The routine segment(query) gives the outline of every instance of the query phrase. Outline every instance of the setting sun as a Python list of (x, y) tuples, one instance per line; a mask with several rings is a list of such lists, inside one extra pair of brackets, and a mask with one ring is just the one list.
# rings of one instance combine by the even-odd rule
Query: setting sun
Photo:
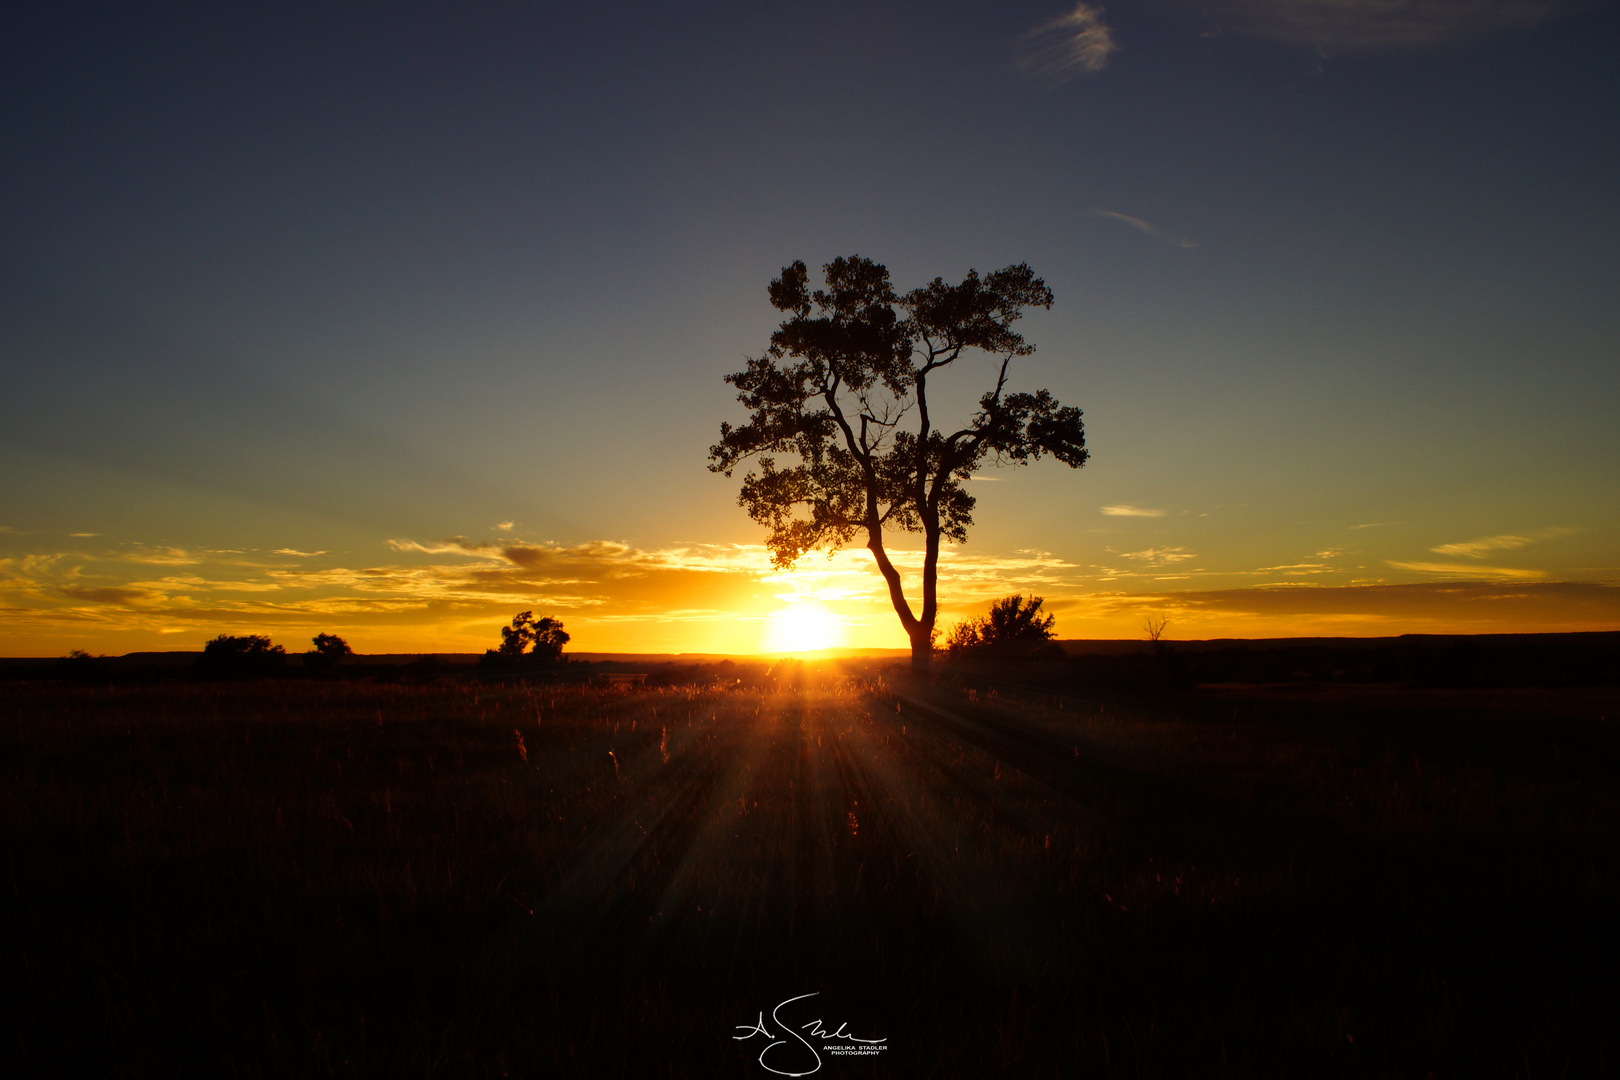
[(844, 643), (845, 627), (843, 620), (819, 604), (799, 602), (791, 603), (775, 612), (770, 616), (762, 647), (767, 652), (809, 652), (835, 647)]

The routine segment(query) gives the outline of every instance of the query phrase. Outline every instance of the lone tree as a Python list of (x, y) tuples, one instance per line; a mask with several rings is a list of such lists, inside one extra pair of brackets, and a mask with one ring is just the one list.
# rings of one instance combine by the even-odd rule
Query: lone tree
[[(768, 286), (772, 305), (787, 313), (765, 354), (726, 378), (751, 416), (741, 428), (722, 423), (720, 441), (710, 449), (710, 469), (728, 476), (745, 460), (757, 458), (758, 472), (747, 472), (738, 501), (766, 531), (774, 566), (787, 569), (812, 549), (836, 550), (863, 534), (912, 646), (912, 669), (928, 670), (937, 611), (937, 567), (941, 540), (965, 541), (975, 500), (962, 486), (988, 457), (998, 464), (1025, 464), (1047, 453), (1076, 469), (1088, 460), (1080, 409), (1061, 406), (1048, 391), (1009, 393), (1006, 387), (1011, 360), (1035, 351), (1011, 326), (1028, 306), (1051, 307), (1052, 293), (1025, 263), (950, 285), (939, 278), (902, 296), (894, 291), (885, 266), (854, 255), (824, 265), (826, 289), (811, 290), (805, 263), (796, 261)], [(930, 412), (929, 379), (973, 350), (999, 358), (999, 373), (972, 420), (955, 430), (937, 426)], [(923, 533), (922, 607), (914, 612), (884, 544), (885, 529)]]
[(1050, 645), (1056, 616), (1040, 613), (1044, 598), (1032, 596), (1027, 600), (1019, 593), (993, 602), (986, 617), (959, 623), (948, 638), (948, 649), (953, 656), (975, 653), (986, 653), (1002, 655), (1035, 655), (1058, 647)]
[(341, 663), (344, 659), (353, 655), (352, 649), (342, 637), (328, 633), (320, 633), (311, 639), (313, 648), (303, 654), (304, 668), (311, 670), (327, 670)]
[(522, 661), (544, 665), (555, 663), (560, 659), (563, 648), (571, 638), (560, 621), (547, 616), (535, 620), (531, 611), (524, 611), (515, 616), (510, 626), (501, 628), (502, 643), (499, 649), (486, 650), (486, 660), (502, 663), (514, 663)]

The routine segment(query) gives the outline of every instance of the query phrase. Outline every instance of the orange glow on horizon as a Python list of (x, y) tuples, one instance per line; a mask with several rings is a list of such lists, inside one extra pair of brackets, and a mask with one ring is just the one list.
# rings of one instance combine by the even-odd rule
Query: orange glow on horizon
[(762, 642), (762, 651), (767, 653), (814, 652), (844, 645), (847, 637), (845, 621), (818, 603), (797, 602), (788, 604), (770, 615)]

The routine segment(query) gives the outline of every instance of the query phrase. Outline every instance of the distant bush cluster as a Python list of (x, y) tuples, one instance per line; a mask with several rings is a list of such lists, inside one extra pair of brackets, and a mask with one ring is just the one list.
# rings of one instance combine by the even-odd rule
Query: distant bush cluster
[(947, 650), (951, 656), (1038, 656), (1061, 655), (1061, 648), (1052, 642), (1055, 616), (1041, 613), (1043, 598), (1032, 596), (1027, 599), (1019, 593), (994, 602), (985, 617), (956, 624), (947, 640)]
[[(198, 677), (213, 679), (245, 679), (270, 677), (282, 674), (287, 670), (287, 653), (283, 646), (275, 644), (266, 635), (230, 635), (222, 634), (207, 642), (193, 670)], [(354, 653), (346, 641), (336, 634), (320, 633), (312, 639), (313, 648), (302, 655), (303, 666), (308, 672), (329, 671)]]
[(486, 670), (511, 670), (547, 668), (563, 663), (562, 650), (570, 639), (560, 620), (545, 616), (536, 619), (531, 611), (524, 611), (515, 616), (510, 625), (501, 629), (501, 644), (499, 648), (486, 650), (480, 666)]
[(284, 668), (286, 659), (285, 648), (273, 644), (267, 635), (244, 635), (236, 636), (222, 634), (207, 642), (194, 670), (201, 676), (215, 678), (254, 678), (265, 677), (280, 673)]

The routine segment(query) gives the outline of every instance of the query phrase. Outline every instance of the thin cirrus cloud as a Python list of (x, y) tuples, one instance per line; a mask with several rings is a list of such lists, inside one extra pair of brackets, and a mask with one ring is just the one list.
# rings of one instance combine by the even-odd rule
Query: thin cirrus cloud
[(1392, 52), (1428, 48), (1530, 30), (1543, 23), (1590, 6), (1592, 0), (1224, 0), (1200, 9), (1200, 14), (1223, 30), (1282, 43), (1307, 46), (1323, 53)]
[(1025, 32), (1019, 42), (1018, 66), (1027, 74), (1054, 88), (1078, 76), (1095, 76), (1107, 67), (1111, 56), (1119, 49), (1112, 31), (1102, 20), (1103, 8), (1080, 2), (1072, 12)]
[(1546, 576), (1543, 570), (1500, 567), (1478, 565), (1386, 560), (1389, 565), (1397, 569), (1420, 573), (1462, 578), (1508, 580), (1537, 580)]
[(1115, 211), (1094, 208), (1090, 211), (1094, 216), (1119, 222), (1139, 231), (1150, 237), (1179, 248), (1190, 249), (1198, 246), (1196, 242), (1189, 237), (1184, 236), (1177, 238), (1168, 235), (1151, 223), (1141, 218)]
[(1132, 619), (1148, 613), (1167, 614), (1187, 637), (1224, 636), (1235, 628), (1255, 637), (1299, 633), (1372, 636), (1411, 632), (1521, 632), (1533, 630), (1610, 629), (1620, 624), (1620, 586), (1588, 583), (1469, 580), (1465, 581), (1319, 587), (1275, 586), (1148, 593), (1097, 593), (1077, 599), (1065, 607), (1075, 618)]
[(1139, 561), (1150, 567), (1168, 566), (1197, 558), (1196, 554), (1187, 551), (1182, 547), (1168, 547), (1164, 548), (1151, 548), (1136, 552), (1121, 553), (1121, 557)]
[(1104, 516), (1125, 517), (1165, 517), (1166, 510), (1158, 509), (1137, 507), (1132, 505), (1117, 504), (1100, 506), (1100, 511)]
[(1481, 558), (1493, 551), (1518, 549), (1540, 541), (1555, 539), (1575, 533), (1575, 529), (1556, 527), (1525, 534), (1507, 534), (1477, 539), (1471, 541), (1445, 544), (1429, 549), (1437, 554)]

